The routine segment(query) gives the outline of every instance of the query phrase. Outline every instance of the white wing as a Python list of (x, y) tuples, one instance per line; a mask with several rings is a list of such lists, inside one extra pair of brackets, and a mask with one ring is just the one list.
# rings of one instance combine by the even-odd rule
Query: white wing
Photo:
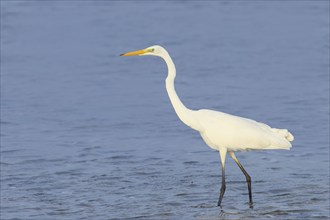
[(211, 110), (203, 110), (205, 109), (194, 112), (195, 117), (197, 121), (199, 129), (198, 129), (205, 142), (212, 148), (217, 149), (220, 147), (225, 147), (232, 150), (246, 150), (269, 149), (290, 149), (293, 138), (292, 134), (285, 129), (280, 129), (272, 128), (265, 124), (254, 121), (249, 119)]

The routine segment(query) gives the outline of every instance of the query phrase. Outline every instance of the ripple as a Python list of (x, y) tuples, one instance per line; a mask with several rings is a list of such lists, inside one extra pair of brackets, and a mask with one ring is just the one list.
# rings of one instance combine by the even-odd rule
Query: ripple
[[(328, 12), (323, 1), (308, 2), (292, 1), (293, 7), (286, 7), (279, 1), (273, 1), (272, 5), (223, 1), (223, 7), (215, 2), (189, 1), (178, 3), (163, 1), (151, 5), (147, 2), (123, 4), (89, 1), (86, 7), (63, 7), (57, 0), (52, 5), (15, 1), (6, 4), (5, 11), (14, 11), (5, 22), (4, 59), (7, 65), (2, 65), (1, 110), (1, 218), (8, 219), (190, 219), (329, 219), (329, 187), (328, 172), (329, 158), (328, 93), (327, 37)], [(249, 208), (245, 178), (232, 159), (226, 161), (227, 188), (221, 208), (217, 207), (221, 177), (221, 165), (218, 152), (214, 152), (205, 145), (198, 134), (181, 123), (170, 105), (164, 86), (166, 67), (161, 59), (125, 59), (116, 55), (142, 42), (150, 42), (151, 34), (153, 39), (174, 39), (167, 42), (178, 68), (177, 88), (183, 102), (195, 109), (210, 106), (226, 112), (250, 117), (280, 128), (288, 128), (296, 137), (291, 151), (268, 151), (240, 154), (242, 164), (249, 164), (248, 172), (252, 177), (254, 208)], [(190, 28), (190, 24), (195, 24), (197, 28)]]

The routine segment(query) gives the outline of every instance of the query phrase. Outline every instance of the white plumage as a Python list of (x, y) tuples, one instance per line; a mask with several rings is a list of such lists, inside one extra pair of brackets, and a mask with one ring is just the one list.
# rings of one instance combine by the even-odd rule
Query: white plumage
[(193, 112), (193, 114), (199, 124), (198, 130), (206, 143), (212, 148), (217, 150), (220, 148), (227, 148), (229, 151), (246, 150), (275, 149), (290, 149), (292, 144), (288, 141), (293, 141), (293, 137), (286, 129), (274, 129), (265, 124), (257, 122), (253, 120), (224, 113), (210, 110), (203, 110), (205, 109)]
[(217, 111), (204, 109), (200, 110), (193, 110), (186, 108), (179, 98), (175, 90), (174, 81), (176, 74), (175, 66), (171, 58), (166, 50), (160, 46), (156, 45), (145, 49), (122, 54), (122, 56), (149, 55), (158, 56), (164, 59), (168, 68), (168, 75), (166, 79), (166, 88), (171, 102), (175, 111), (182, 122), (193, 129), (199, 132), (206, 144), (211, 148), (219, 151), (222, 165), (222, 184), (218, 204), (220, 206), (226, 188), (225, 183), (225, 158), (228, 151), (230, 155), (235, 161), (246, 177), (249, 195), (250, 207), (252, 207), (252, 201), (251, 178), (235, 156), (234, 151), (264, 150), (271, 149), (289, 149), (292, 147), (290, 141), (294, 140), (293, 135), (286, 129), (282, 129), (272, 128), (265, 124), (249, 119), (232, 115)]

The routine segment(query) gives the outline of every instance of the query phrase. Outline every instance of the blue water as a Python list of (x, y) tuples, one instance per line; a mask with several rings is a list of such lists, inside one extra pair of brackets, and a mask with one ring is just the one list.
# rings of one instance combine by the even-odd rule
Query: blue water
[[(1, 219), (234, 219), (329, 219), (329, 1), (323, 1), (142, 1), (1, 1)], [(183, 102), (192, 109), (208, 108), (254, 119), (278, 128), (287, 128), (296, 136), (291, 151), (281, 150), (237, 153), (238, 158), (252, 177), (254, 208), (249, 208), (245, 178), (234, 162), (228, 157), (226, 163), (227, 188), (221, 210), (217, 205), (221, 179), (221, 169), (218, 153), (207, 147), (198, 134), (179, 121), (168, 99), (165, 88), (166, 67), (161, 59), (154, 57), (118, 57), (121, 53), (150, 46), (158, 43), (167, 48), (177, 67), (176, 89)]]

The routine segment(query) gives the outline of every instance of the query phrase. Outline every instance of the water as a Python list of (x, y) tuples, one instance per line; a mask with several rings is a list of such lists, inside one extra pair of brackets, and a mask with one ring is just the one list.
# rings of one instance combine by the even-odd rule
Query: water
[[(329, 213), (329, 1), (192, 1), (167, 2), (99, 1), (1, 1), (1, 212), (1, 219), (237, 219), (328, 219)], [(226, 162), (227, 184), (222, 210), (216, 206), (221, 180), (221, 170), (218, 153), (208, 148), (197, 134), (179, 121), (169, 102), (164, 85), (166, 68), (162, 60), (154, 57), (118, 57), (122, 53), (159, 43), (168, 49), (177, 67), (176, 87), (180, 97), (187, 106), (194, 109), (209, 108), (255, 119), (280, 128), (288, 128), (296, 137), (291, 151), (272, 151), (237, 153), (238, 157), (252, 177), (254, 208), (249, 208), (245, 177), (229, 157)]]

